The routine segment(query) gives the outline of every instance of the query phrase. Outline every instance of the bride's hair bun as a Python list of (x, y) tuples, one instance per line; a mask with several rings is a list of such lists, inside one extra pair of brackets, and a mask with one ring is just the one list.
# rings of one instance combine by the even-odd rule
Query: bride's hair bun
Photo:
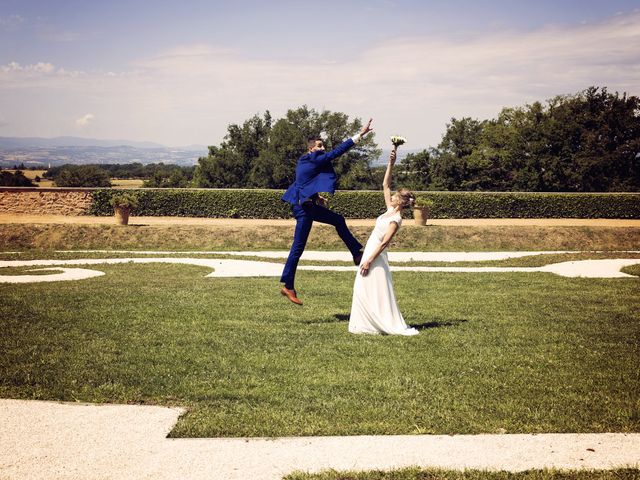
[(397, 193), (400, 198), (400, 204), (401, 208), (412, 208), (415, 204), (415, 195), (409, 190), (404, 188), (397, 191)]

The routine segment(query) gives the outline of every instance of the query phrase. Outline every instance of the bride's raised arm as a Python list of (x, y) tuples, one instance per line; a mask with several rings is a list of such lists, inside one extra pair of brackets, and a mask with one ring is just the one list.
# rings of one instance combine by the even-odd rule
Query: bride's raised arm
[(383, 190), (385, 201), (387, 208), (392, 207), (391, 198), (391, 183), (393, 167), (395, 163), (397, 155), (397, 147), (394, 145), (393, 149), (392, 149), (387, 167), (383, 181)]

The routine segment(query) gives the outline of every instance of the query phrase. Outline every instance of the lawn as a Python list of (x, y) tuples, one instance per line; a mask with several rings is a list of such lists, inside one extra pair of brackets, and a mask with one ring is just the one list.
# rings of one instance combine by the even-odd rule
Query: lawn
[(131, 188), (141, 188), (145, 180), (139, 179), (126, 179), (112, 178), (111, 183), (113, 188), (118, 188), (122, 189)]
[(277, 278), (205, 278), (207, 268), (184, 265), (121, 264), (89, 267), (106, 272), (106, 276), (75, 282), (12, 285), (0, 284), (2, 334), (0, 338), (0, 397), (78, 401), (181, 405), (188, 409), (170, 435), (178, 437), (463, 433), (595, 432), (640, 432), (640, 279), (573, 279), (542, 273), (435, 273), (397, 272), (394, 277), (399, 304), (407, 321), (422, 331), (417, 337), (352, 336), (346, 333), (354, 274), (341, 272), (298, 272), (298, 291), (306, 304), (301, 308), (287, 302), (279, 295)]
[(328, 471), (316, 474), (300, 473), (294, 473), (286, 476), (283, 480), (637, 480), (640, 472), (636, 469), (594, 470), (569, 471), (553, 470), (532, 470), (519, 472), (470, 470), (460, 471), (453, 470), (409, 468), (391, 471), (345, 472)]

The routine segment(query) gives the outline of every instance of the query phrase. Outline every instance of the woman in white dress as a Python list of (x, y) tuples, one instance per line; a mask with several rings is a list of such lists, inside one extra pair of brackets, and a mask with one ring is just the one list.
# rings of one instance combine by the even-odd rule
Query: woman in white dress
[(419, 332), (405, 323), (396, 303), (386, 249), (402, 223), (402, 209), (413, 206), (416, 197), (409, 190), (401, 189), (392, 196), (390, 188), (393, 168), (396, 158), (395, 146), (390, 156), (383, 182), (384, 195), (387, 211), (378, 217), (373, 231), (366, 244), (354, 285), (352, 306), (348, 330), (352, 333), (361, 334), (415, 335)]

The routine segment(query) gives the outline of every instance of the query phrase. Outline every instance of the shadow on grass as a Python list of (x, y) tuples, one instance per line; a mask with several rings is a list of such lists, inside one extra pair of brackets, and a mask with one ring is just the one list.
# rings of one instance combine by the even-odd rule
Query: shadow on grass
[(465, 319), (449, 319), (451, 320), (435, 321), (427, 322), (419, 324), (413, 324), (409, 323), (408, 325), (419, 330), (425, 330), (433, 328), (447, 327), (451, 327), (458, 326), (469, 321)]
[[(450, 327), (458, 326), (469, 321), (465, 319), (449, 319), (447, 320), (434, 320), (434, 321), (417, 324), (409, 324), (409, 326), (420, 330), (425, 330), (433, 328)], [(335, 323), (349, 322), (350, 314), (337, 313), (339, 314), (334, 314), (332, 318), (322, 318), (310, 320), (304, 323), (314, 324)]]
[(334, 323), (349, 322), (349, 314), (336, 314), (331, 317), (319, 317), (307, 320), (302, 323), (309, 324), (327, 324)]

